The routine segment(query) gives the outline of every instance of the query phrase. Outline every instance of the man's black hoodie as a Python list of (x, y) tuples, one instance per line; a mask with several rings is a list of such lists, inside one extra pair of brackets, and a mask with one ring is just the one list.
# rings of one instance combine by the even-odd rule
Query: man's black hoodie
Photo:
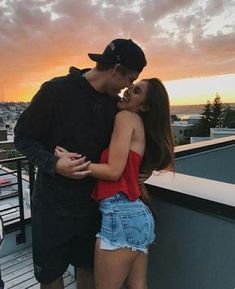
[(90, 195), (95, 185), (95, 181), (92, 177), (87, 177), (81, 180), (76, 180), (67, 178), (60, 175), (55, 172), (55, 167), (57, 159), (54, 153), (55, 146), (59, 145), (72, 152), (76, 152), (85, 156), (93, 162), (99, 162), (99, 157), (102, 150), (108, 146), (111, 136), (116, 109), (116, 102), (115, 97), (100, 93), (95, 90), (83, 76), (83, 73), (87, 71), (71, 67), (68, 76), (58, 77), (44, 83), (33, 98), (31, 104), (23, 113), (20, 117), (15, 128), (15, 147), (28, 158), (28, 160), (38, 167), (38, 172), (33, 194), (33, 205), (47, 209), (61, 215), (70, 216), (76, 216), (96, 209), (96, 203), (91, 199)]

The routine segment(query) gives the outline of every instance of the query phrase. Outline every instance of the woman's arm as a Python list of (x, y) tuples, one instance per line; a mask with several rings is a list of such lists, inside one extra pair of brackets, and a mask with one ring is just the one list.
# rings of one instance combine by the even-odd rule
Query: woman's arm
[(134, 124), (136, 120), (136, 114), (126, 111), (121, 111), (116, 115), (115, 120), (114, 127), (111, 140), (109, 147), (109, 156), (107, 164), (99, 164), (91, 163), (88, 168), (91, 172), (91, 175), (96, 178), (106, 180), (115, 181), (119, 179), (126, 165), (130, 149), (131, 142), (134, 131)]
[[(134, 124), (136, 120), (136, 114), (126, 111), (122, 111), (117, 114), (115, 118), (114, 127), (111, 140), (109, 147), (109, 154), (108, 163), (104, 164), (100, 164), (92, 163), (87, 168), (90, 172), (93, 177), (104, 180), (115, 181), (119, 179), (126, 165), (130, 149), (132, 138), (134, 131)], [(57, 146), (55, 150), (56, 156), (61, 157), (65, 155), (70, 154), (67, 150), (61, 147)], [(76, 176), (76, 172), (73, 172), (74, 176)]]

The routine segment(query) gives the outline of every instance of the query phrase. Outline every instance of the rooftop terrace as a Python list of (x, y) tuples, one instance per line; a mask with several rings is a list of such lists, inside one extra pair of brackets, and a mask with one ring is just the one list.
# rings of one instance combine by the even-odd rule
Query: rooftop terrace
[[(221, 139), (217, 139), (178, 147), (175, 148), (176, 156), (176, 173), (162, 173), (154, 172), (146, 183), (153, 199), (157, 212), (156, 224), (157, 228), (157, 236), (156, 243), (150, 248), (148, 277), (149, 289), (220, 289), (235, 288), (235, 252), (234, 248), (235, 240), (235, 191), (234, 176), (235, 136)], [(0, 254), (3, 274), (3, 279), (6, 284), (6, 288), (39, 288), (33, 276), (31, 254), (30, 202), (29, 195), (25, 191), (26, 187), (32, 190), (34, 172), (30, 171), (30, 177), (26, 177), (18, 171), (12, 173), (17, 179), (17, 194), (2, 197), (0, 201), (0, 214), (4, 215), (5, 220), (6, 238)], [(68, 288), (72, 289), (75, 285), (73, 277), (73, 268), (69, 268), (69, 272), (65, 273), (64, 278)], [(4, 161), (1, 168), (4, 169)], [(29, 263), (24, 264), (24, 260)]]

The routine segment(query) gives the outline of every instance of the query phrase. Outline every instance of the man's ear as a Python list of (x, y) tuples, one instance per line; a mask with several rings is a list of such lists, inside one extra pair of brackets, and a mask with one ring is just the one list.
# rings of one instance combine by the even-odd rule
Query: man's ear
[(110, 67), (110, 71), (112, 75), (116, 75), (118, 72), (118, 68), (119, 64), (115, 64), (111, 69)]
[(120, 65), (121, 64), (115, 64), (112, 69), (114, 72), (118, 72)]
[(119, 74), (120, 74), (120, 67), (121, 65), (120, 64), (116, 64), (111, 68), (111, 72), (113, 76), (115, 76)]

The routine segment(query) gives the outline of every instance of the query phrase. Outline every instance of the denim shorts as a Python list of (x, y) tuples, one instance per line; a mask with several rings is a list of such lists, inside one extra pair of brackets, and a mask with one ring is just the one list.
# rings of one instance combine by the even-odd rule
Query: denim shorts
[(100, 201), (99, 208), (102, 214), (102, 218), (101, 231), (95, 236), (101, 239), (100, 249), (113, 250), (123, 248), (129, 248), (135, 251), (140, 251), (147, 254), (149, 244), (153, 242), (155, 238), (155, 224), (153, 216), (148, 207), (139, 199), (135, 201), (131, 201), (122, 193), (118, 193), (113, 196)]

